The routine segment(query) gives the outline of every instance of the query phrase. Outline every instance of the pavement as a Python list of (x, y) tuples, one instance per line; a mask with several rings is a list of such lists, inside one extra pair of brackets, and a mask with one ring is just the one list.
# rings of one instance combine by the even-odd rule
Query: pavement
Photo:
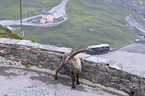
[(0, 96), (117, 96), (119, 95), (114, 95), (111, 93), (107, 92), (100, 88), (96, 87), (91, 87), (87, 85), (83, 84), (78, 85), (77, 84), (76, 89), (72, 89), (71, 86), (71, 82), (70, 78), (58, 77), (58, 80), (54, 80), (53, 76), (47, 73), (33, 71), (26, 69), (20, 69), (5, 67), (0, 67)]
[[(98, 55), (95, 57), (99, 58), (104, 59), (104, 62), (106, 59), (106, 63), (108, 60), (108, 63), (111, 62), (112, 62), (112, 64), (110, 63), (111, 68), (112, 67), (115, 67), (116, 69), (123, 70), (130, 73), (135, 74), (139, 76), (141, 76), (145, 78), (145, 58), (144, 60), (145, 56), (145, 42), (137, 42), (130, 44), (124, 47), (119, 49), (118, 51), (110, 52), (106, 54)], [(115, 62), (117, 63), (114, 63)]]

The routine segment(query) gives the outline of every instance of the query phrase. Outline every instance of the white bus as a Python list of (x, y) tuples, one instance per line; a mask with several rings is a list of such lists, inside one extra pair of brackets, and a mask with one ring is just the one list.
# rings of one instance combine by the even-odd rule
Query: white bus
[(108, 44), (99, 44), (101, 45), (96, 45), (88, 46), (88, 49), (94, 50), (95, 52), (96, 53), (88, 52), (86, 53), (93, 55), (104, 54), (110, 51), (110, 45)]

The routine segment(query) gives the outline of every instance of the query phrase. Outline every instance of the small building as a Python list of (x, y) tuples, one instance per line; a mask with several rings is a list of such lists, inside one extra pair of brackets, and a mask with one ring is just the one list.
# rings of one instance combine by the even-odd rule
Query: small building
[(43, 12), (42, 14), (42, 18), (40, 19), (40, 23), (44, 24), (46, 22), (51, 22), (55, 19), (53, 18), (56, 18), (57, 14), (55, 10), (53, 13)]
[(101, 45), (96, 45), (88, 46), (88, 49), (90, 49), (94, 51), (95, 51), (95, 53), (89, 52), (87, 52), (87, 54), (96, 55), (108, 53), (110, 50), (110, 45), (108, 44), (99, 44)]
[(47, 18), (42, 18), (41, 20), (40, 18), (40, 23), (44, 24), (47, 20), (45, 19)]
[(140, 39), (135, 39), (135, 42), (140, 42)]
[(52, 14), (53, 18), (56, 19), (57, 17), (58, 16), (56, 11), (55, 10)]

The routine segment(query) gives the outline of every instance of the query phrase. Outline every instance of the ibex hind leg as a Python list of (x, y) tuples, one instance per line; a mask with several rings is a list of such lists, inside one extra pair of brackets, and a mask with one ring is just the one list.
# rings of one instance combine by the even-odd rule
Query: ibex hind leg
[(75, 89), (75, 83), (74, 83), (75, 81), (75, 77), (73, 72), (71, 73), (70, 74), (70, 75), (72, 79), (72, 88)]
[(77, 73), (77, 79), (76, 84), (80, 85), (78, 84), (80, 84), (79, 79), (79, 73)]

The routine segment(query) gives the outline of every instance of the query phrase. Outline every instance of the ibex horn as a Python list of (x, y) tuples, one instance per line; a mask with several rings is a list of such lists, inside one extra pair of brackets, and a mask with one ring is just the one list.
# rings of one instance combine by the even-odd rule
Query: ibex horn
[(86, 45), (78, 45), (77, 47), (73, 48), (70, 54), (71, 55), (78, 49), (82, 47), (89, 47)]
[(95, 51), (87, 49), (82, 49), (80, 50), (79, 50), (67, 57), (65, 61), (66, 62), (73, 58), (75, 58), (73, 57), (80, 53), (87, 52), (91, 52), (95, 53)]

